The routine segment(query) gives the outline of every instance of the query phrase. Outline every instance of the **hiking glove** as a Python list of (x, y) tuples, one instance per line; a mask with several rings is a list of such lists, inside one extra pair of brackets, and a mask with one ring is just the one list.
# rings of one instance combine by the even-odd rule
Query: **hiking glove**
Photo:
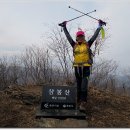
[(105, 25), (106, 27), (106, 22), (103, 22), (103, 21), (99, 19), (98, 22), (99, 22), (99, 26), (101, 26)]
[(65, 21), (61, 23), (60, 22), (59, 26), (64, 27), (66, 26), (67, 22), (68, 21)]

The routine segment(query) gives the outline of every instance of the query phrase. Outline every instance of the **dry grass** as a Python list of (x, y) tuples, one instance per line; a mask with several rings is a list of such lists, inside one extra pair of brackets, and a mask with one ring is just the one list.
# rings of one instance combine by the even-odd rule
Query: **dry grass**
[(118, 127), (130, 127), (130, 98), (126, 96), (124, 96), (116, 95), (110, 92), (106, 92), (92, 88), (91, 87), (89, 95), (88, 106), (86, 106), (86, 111), (90, 118), (89, 119), (89, 127), (115, 127), (113, 128)]
[(18, 86), (0, 92), (0, 122), (0, 127), (16, 127), (21, 128), (48, 127), (93, 127), (98, 128), (98, 127), (102, 128), (111, 127), (117, 128), (122, 127), (130, 127), (130, 101), (129, 97), (125, 96), (121, 96), (113, 94), (110, 92), (106, 92), (99, 90), (95, 88), (90, 88), (89, 94), (88, 103), (86, 107), (86, 111), (88, 118), (87, 120), (65, 119), (67, 120), (51, 119), (35, 119), (36, 107), (39, 105), (41, 92), (42, 88), (38, 86), (16, 87)]

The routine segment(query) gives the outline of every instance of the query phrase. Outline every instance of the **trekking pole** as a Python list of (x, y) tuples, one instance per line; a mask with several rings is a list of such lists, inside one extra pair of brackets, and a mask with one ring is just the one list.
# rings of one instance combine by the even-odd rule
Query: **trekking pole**
[[(85, 14), (85, 13), (82, 15), (69, 20), (66, 22), (69, 22), (76, 19), (84, 16), (87, 15), (89, 16), (88, 14), (95, 12), (97, 11), (95, 10), (90, 12), (89, 12)], [(92, 16), (90, 16), (90, 17), (91, 17)]]
[[(95, 10), (92, 11), (87, 13), (74, 18), (66, 21), (67, 22), (69, 22), (79, 18), (89, 14), (97, 11)], [(59, 24), (59, 25), (60, 26), (62, 23)], [(91, 16), (90, 15), (90, 17), (91, 17)]]
[[(88, 16), (89, 17), (98, 21), (100, 20), (96, 18), (89, 15), (87, 14), (89, 13), (86, 14), (76, 9), (71, 7), (70, 5), (69, 8), (83, 14), (84, 15)], [(107, 23), (102, 21), (105, 26), (106, 24)], [(96, 13), (96, 10), (95, 11)]]
[[(70, 6), (69, 7), (69, 8), (81, 13), (84, 15), (88, 15), (87, 16), (98, 21), (99, 20), (95, 18), (87, 14), (90, 14), (88, 13), (84, 13), (78, 10), (73, 8)], [(96, 12), (96, 10), (92, 11), (95, 12)]]

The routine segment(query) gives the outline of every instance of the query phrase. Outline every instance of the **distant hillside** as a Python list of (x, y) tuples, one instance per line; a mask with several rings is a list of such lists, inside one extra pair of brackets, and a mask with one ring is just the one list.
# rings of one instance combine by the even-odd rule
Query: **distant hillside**
[(34, 86), (22, 87), (14, 86), (16, 87), (9, 88), (3, 91), (0, 91), (0, 120), (0, 127), (17, 127), (21, 128), (30, 127), (60, 127), (87, 127), (91, 128), (92, 127), (97, 128), (112, 127), (116, 128), (125, 127), (130, 127), (130, 98), (126, 96), (124, 96), (116, 95), (112, 93), (107, 91), (107, 92), (101, 90), (95, 89), (97, 88), (91, 87), (89, 90), (89, 96), (88, 103), (86, 107), (86, 112), (88, 117), (86, 120), (70, 119), (69, 118), (64, 120), (54, 119), (53, 118), (47, 119), (43, 118), (39, 119), (35, 119), (35, 115), (37, 106), (38, 106), (40, 101), (41, 93), (42, 88), (38, 86)]

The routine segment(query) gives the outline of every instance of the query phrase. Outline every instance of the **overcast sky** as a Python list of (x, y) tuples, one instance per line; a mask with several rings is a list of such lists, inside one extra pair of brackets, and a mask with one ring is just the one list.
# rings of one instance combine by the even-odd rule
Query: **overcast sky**
[[(69, 5), (82, 11), (87, 12), (91, 11), (95, 9), (98, 11), (92, 14), (94, 17), (106, 20), (108, 23), (106, 28), (109, 27), (109, 34), (111, 34), (109, 41), (105, 43), (108, 47), (105, 48), (101, 56), (107, 59), (112, 59), (116, 60), (119, 65), (123, 67), (127, 67), (130, 66), (130, 43), (129, 39), (130, 35), (130, 0), (106, 0), (108, 1), (102, 0), (0, 0), (0, 56), (5, 55), (20, 54), (21, 52), (26, 46), (34, 44), (37, 45), (43, 44), (44, 38), (46, 37), (45, 35), (49, 30), (49, 26), (56, 24), (56, 25), (60, 22), (73, 18), (80, 15), (79, 13), (72, 10), (68, 8)], [(90, 29), (99, 26), (97, 22), (88, 17), (84, 17), (67, 24), (67, 27), (72, 26), (71, 33), (73, 37), (78, 27), (80, 27), (84, 30)], [(92, 32), (86, 30), (86, 35), (92, 35)]]

